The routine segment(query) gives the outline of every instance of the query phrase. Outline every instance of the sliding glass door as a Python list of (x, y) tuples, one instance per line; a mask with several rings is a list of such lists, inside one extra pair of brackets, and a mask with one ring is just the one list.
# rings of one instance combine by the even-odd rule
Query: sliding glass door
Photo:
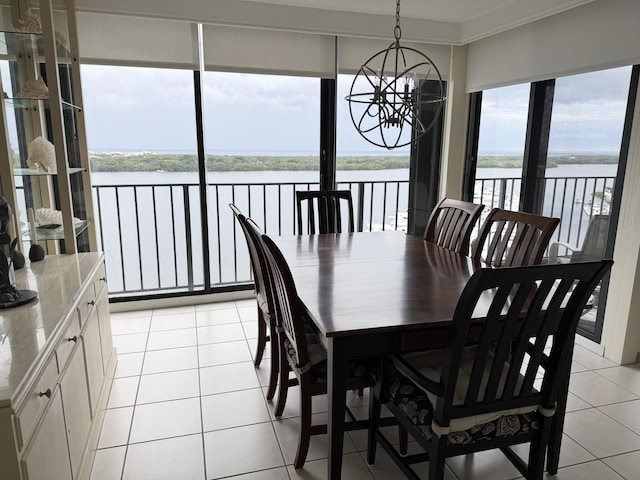
[[(481, 98), (479, 120), (470, 131), (470, 138), (477, 136), (477, 151), (468, 153), (468, 158), (477, 159), (473, 189), (465, 194), (486, 206), (485, 212), (494, 207), (532, 212), (560, 218), (561, 222), (552, 239), (545, 260), (551, 263), (583, 261), (612, 257), (615, 239), (615, 230), (626, 162), (625, 144), (628, 140), (631, 118), (630, 105), (634, 105), (638, 71), (630, 66), (525, 84), (498, 88), (472, 94), (472, 104)], [(579, 327), (579, 332), (598, 343), (601, 337), (607, 279), (597, 291)]]

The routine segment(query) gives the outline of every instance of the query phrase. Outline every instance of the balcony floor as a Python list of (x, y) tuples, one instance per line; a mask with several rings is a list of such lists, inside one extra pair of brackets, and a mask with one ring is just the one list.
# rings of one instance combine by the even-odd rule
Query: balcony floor
[[(297, 445), (298, 425), (298, 401), (296, 389), (290, 391), (284, 415), (279, 421), (273, 417), (273, 404), (264, 398), (269, 364), (263, 360), (263, 368), (254, 369), (252, 362), (257, 326), (256, 306), (254, 299), (213, 304), (112, 314), (114, 343), (118, 351), (118, 365), (90, 480), (207, 480), (232, 477), (236, 480), (326, 479), (326, 436), (313, 436), (305, 468), (296, 472), (292, 465)], [(618, 366), (576, 344), (560, 469), (556, 478), (563, 480), (597, 478), (601, 480), (638, 479), (637, 467), (640, 463), (640, 364)], [(446, 480), (504, 480), (522, 478), (499, 451), (449, 458)], [(349, 432), (345, 438), (343, 477), (351, 480), (372, 479), (381, 480), (402, 478), (402, 474), (381, 450), (375, 466), (368, 467), (365, 460), (366, 432)], [(319, 424), (326, 418), (326, 399), (314, 398), (314, 409)], [(361, 399), (350, 393), (348, 403), (366, 414), (367, 395)]]

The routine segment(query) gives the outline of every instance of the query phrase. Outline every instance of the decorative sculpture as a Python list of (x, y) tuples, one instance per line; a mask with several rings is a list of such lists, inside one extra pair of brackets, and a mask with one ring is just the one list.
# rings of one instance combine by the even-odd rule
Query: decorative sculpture
[(22, 18), (18, 20), (19, 24), (18, 31), (26, 33), (42, 33), (42, 28), (40, 18), (38, 15), (32, 15), (30, 10), (23, 14)]
[[(41, 20), (38, 15), (31, 14), (30, 9), (29, 9), (18, 22), (19, 24), (18, 31), (25, 33), (42, 33), (42, 29)], [(59, 31), (55, 31), (55, 36), (56, 40), (60, 45), (66, 49), (68, 49), (68, 46), (66, 38)]]
[(31, 99), (49, 99), (49, 90), (41, 76), (37, 80), (33, 80), (27, 81), (22, 89), (16, 96), (16, 98)]
[(14, 253), (17, 242), (17, 238), (11, 240), (8, 230), (11, 219), (13, 216), (12, 210), (6, 199), (0, 196), (0, 309), (25, 303), (37, 297), (37, 292), (29, 290), (18, 290), (15, 285), (14, 264)]
[(55, 148), (53, 144), (41, 136), (37, 136), (28, 146), (28, 152), (27, 165), (32, 169), (36, 169), (40, 168), (46, 172), (55, 171), (56, 167)]

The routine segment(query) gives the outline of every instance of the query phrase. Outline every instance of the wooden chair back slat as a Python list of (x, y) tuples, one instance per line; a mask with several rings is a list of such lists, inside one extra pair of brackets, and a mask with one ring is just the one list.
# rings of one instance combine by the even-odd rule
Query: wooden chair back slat
[(484, 206), (468, 202), (448, 198), (444, 198), (436, 206), (432, 212), (426, 226), (423, 238), (426, 240), (453, 251), (467, 255), (469, 251), (470, 240), (474, 227), (478, 220)]
[[(441, 426), (447, 426), (452, 419), (499, 410), (538, 405), (553, 409), (558, 396), (561, 383), (568, 373), (570, 367), (572, 347), (578, 322), (590, 295), (612, 264), (611, 260), (599, 262), (515, 267), (494, 269), (484, 268), (474, 274), (463, 291), (453, 318), (453, 324), (444, 354), (440, 383), (445, 387), (435, 406), (435, 419)], [(463, 351), (468, 350), (470, 328), (480, 323), (482, 328), (474, 330), (473, 361), (463, 404), (454, 405), (454, 396)]]
[[(354, 222), (352, 196), (350, 190), (321, 190), (319, 191), (296, 191), (297, 214), (297, 220), (298, 234), (307, 234), (342, 233), (343, 229), (343, 214), (347, 216), (346, 221), (346, 227), (349, 233), (354, 231)], [(305, 232), (303, 228), (305, 214), (306, 212), (306, 221), (307, 231)]]
[(473, 246), (472, 257), (495, 267), (534, 265), (540, 264), (551, 237), (560, 221), (559, 219), (537, 215), (494, 208), (489, 214), (482, 226), (478, 237)]
[(276, 324), (286, 336), (294, 349), (298, 360), (297, 366), (301, 367), (309, 363), (309, 356), (306, 339), (303, 312), (302, 306), (298, 297), (293, 277), (284, 257), (275, 243), (266, 235), (254, 229), (255, 234), (260, 234), (260, 241), (264, 251), (273, 284), (274, 299), (276, 314)]
[(251, 266), (253, 274), (256, 294), (263, 297), (261, 298), (267, 302), (269, 312), (273, 312), (273, 298), (270, 284), (267, 280), (267, 270), (266, 261), (255, 240), (252, 236), (247, 225), (247, 218), (241, 212), (235, 204), (229, 205), (243, 232), (249, 252)]

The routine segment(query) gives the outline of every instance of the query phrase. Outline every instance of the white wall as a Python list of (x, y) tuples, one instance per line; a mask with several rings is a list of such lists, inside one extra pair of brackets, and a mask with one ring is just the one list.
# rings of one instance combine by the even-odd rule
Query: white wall
[(638, 361), (638, 355), (640, 351), (640, 216), (637, 211), (640, 204), (640, 97), (636, 103), (626, 172), (623, 189), (622, 201), (614, 255), (614, 262), (607, 302), (602, 341), (605, 356), (618, 363), (624, 364)]

